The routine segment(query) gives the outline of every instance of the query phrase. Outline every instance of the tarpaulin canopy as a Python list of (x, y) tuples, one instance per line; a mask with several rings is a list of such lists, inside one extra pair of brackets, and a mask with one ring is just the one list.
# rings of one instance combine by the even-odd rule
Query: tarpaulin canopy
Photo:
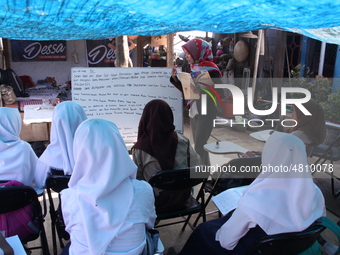
[[(101, 39), (126, 35), (142, 35), (149, 36), (162, 35), (182, 31), (191, 31), (195, 30), (222, 33), (244, 32), (272, 27), (298, 29), (312, 29), (336, 27), (340, 26), (340, 0), (320, 0), (316, 2), (308, 0), (186, 0), (56, 0), (2, 0), (0, 15), (1, 24), (0, 31), (0, 37), (12, 39), (33, 40), (64, 40), (87, 39)], [(306, 30), (298, 30), (299, 33), (307, 33)], [(339, 37), (334, 43), (340, 43)]]

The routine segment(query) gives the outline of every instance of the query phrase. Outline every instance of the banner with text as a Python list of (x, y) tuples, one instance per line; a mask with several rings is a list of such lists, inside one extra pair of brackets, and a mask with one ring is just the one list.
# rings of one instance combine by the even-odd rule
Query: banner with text
[(66, 48), (66, 40), (58, 41), (37, 41), (15, 40), (11, 40), (10, 43), (11, 43), (12, 61), (17, 62), (40, 61), (67, 61)]

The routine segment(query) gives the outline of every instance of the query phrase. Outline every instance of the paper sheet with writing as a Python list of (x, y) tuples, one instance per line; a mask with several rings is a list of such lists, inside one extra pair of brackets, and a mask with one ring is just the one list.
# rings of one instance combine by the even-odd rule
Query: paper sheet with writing
[(15, 236), (7, 237), (6, 240), (13, 249), (15, 255), (25, 255), (27, 254), (24, 249), (22, 244), (18, 236), (16, 234)]
[(206, 71), (204, 72), (198, 71), (200, 72), (193, 72), (189, 73), (181, 72), (177, 74), (180, 81), (181, 81), (184, 95), (185, 99), (199, 99), (200, 95), (199, 90), (207, 87), (206, 86), (206, 85), (214, 87), (214, 84), (209, 74), (210, 73)]
[(242, 196), (243, 194), (243, 190), (249, 186), (250, 185), (245, 185), (247, 186), (244, 186), (228, 189), (220, 193), (212, 198), (213, 201), (216, 206), (222, 214), (222, 215), (226, 215), (227, 214), (238, 206), (238, 202)]

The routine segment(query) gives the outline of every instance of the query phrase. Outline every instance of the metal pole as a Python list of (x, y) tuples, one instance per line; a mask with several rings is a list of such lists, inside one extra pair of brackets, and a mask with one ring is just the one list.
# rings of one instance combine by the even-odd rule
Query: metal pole
[(325, 54), (326, 46), (326, 42), (322, 41), (321, 49), (320, 51), (320, 55), (319, 66), (318, 75), (321, 76), (323, 75), (324, 62)]
[(257, 75), (258, 67), (259, 58), (261, 46), (262, 40), (264, 40), (263, 35), (263, 31), (261, 28), (258, 32), (258, 39), (256, 47), (256, 51), (255, 60), (253, 76), (252, 85), (252, 99), (254, 99), (256, 84)]

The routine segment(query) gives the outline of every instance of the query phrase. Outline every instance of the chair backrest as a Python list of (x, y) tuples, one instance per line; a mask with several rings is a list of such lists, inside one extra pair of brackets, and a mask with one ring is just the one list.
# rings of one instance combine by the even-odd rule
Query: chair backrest
[[(29, 204), (32, 209), (32, 215), (28, 217), (32, 217), (32, 221), (31, 223), (35, 222), (34, 225), (35, 231), (29, 233), (33, 233), (31, 234), (27, 235), (20, 240), (25, 243), (32, 241), (40, 237), (41, 241), (41, 246), (26, 247), (27, 250), (42, 248), (43, 251), (42, 254), (50, 255), (47, 242), (46, 235), (43, 223), (42, 209), (36, 191), (32, 187), (28, 186), (11, 186), (9, 187), (0, 187), (0, 214), (10, 213), (18, 210), (28, 206)], [(26, 221), (26, 217), (22, 213), (19, 221), (24, 222), (24, 218)], [(19, 223), (20, 228), (14, 231), (18, 231), (18, 235), (20, 236), (19, 232), (22, 233), (22, 227)], [(27, 226), (33, 226), (33, 224), (27, 224)], [(13, 223), (11, 226), (14, 227)], [(12, 218), (15, 219), (15, 217)]]
[(242, 182), (249, 182), (249, 183), (242, 183), (242, 185), (246, 185), (250, 183), (250, 182), (258, 176), (261, 170), (262, 158), (261, 156), (258, 156), (254, 157), (246, 157), (236, 158), (231, 160), (227, 163), (221, 166), (221, 174), (215, 174), (219, 179), (228, 178), (226, 179), (235, 178), (244, 179), (244, 181)]
[(248, 255), (254, 254), (269, 255), (275, 254), (276, 255), (296, 255), (306, 250), (312, 246), (318, 239), (321, 233), (324, 229), (326, 228), (318, 223), (315, 223), (310, 227), (305, 230), (300, 232), (288, 233), (274, 235), (270, 235), (266, 237), (262, 238), (252, 247), (248, 253)]
[(164, 190), (175, 190), (189, 188), (193, 187), (201, 183), (206, 179), (204, 178), (191, 178), (190, 173), (191, 171), (195, 171), (195, 167), (191, 167), (187, 168), (171, 170), (165, 170), (158, 172), (151, 177), (149, 181), (149, 184), (153, 187), (158, 188)]
[(340, 129), (335, 127), (329, 126), (327, 126), (327, 132), (325, 140), (323, 143), (323, 144), (330, 145), (337, 147), (339, 147), (340, 145)]
[(31, 187), (29, 186), (13, 186), (9, 187), (1, 187), (0, 190), (0, 214), (18, 210), (30, 204), (32, 204), (34, 209), (35, 208), (40, 205), (37, 195), (36, 191)]
[(46, 186), (47, 190), (48, 188), (54, 191), (55, 192), (59, 193), (64, 189), (68, 188), (68, 183), (70, 179), (71, 176), (69, 175), (50, 175), (46, 180)]

